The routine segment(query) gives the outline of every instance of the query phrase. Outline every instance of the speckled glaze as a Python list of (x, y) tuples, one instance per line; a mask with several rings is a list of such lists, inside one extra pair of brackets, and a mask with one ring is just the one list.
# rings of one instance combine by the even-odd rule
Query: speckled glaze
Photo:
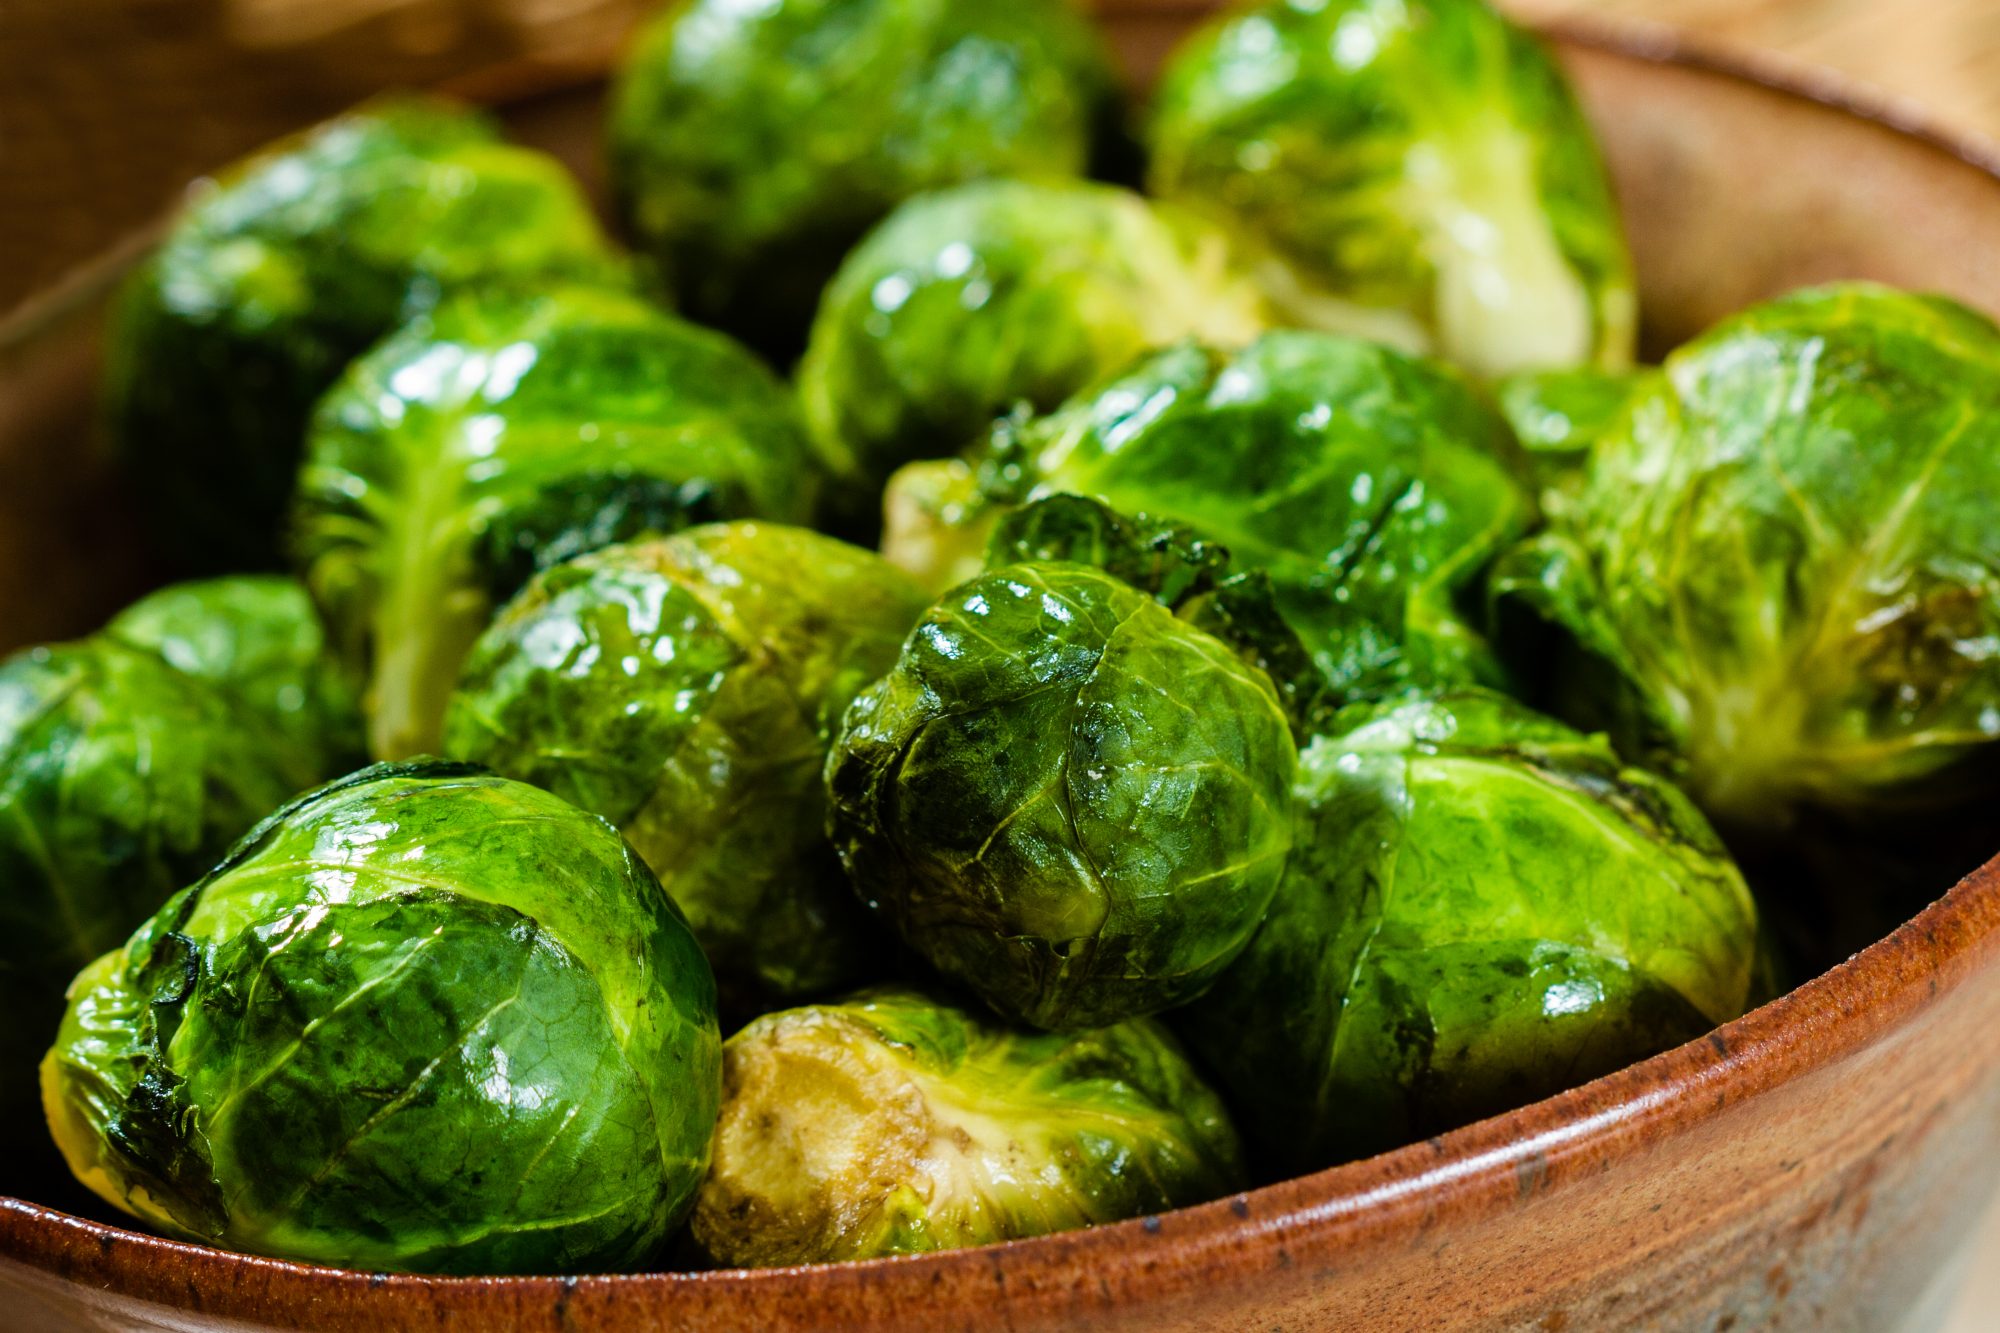
[[(1931, 1327), (1951, 1300), (1964, 1242), (2000, 1171), (2000, 860), (1955, 887), (1889, 939), (1712, 1035), (1561, 1096), (1393, 1153), (1165, 1216), (985, 1249), (823, 1268), (580, 1279), (427, 1280), (312, 1269), (176, 1244), (0, 1199), (0, 1322), (10, 1329), (313, 1330), (878, 1329), (1429, 1329), (1915, 1330)], [(1839, 89), (1783, 87), (1630, 33), (1564, 36), (1561, 47), (1605, 140), (1637, 252), (1650, 347), (1667, 346), (1741, 304), (1810, 281), (1854, 275), (1943, 290), (2000, 313), (2000, 181), (1974, 151), (1852, 111)], [(89, 512), (102, 486), (62, 452), (89, 385), (90, 337), (85, 318), (0, 354), (0, 641), (75, 628), (145, 577), (130, 562), (59, 559), (84, 547), (63, 516)], [(1108, 12), (1134, 70), (1145, 73), (1199, 5), (1123, 0)], [(529, 104), (521, 132), (587, 161), (589, 120), (576, 97)]]

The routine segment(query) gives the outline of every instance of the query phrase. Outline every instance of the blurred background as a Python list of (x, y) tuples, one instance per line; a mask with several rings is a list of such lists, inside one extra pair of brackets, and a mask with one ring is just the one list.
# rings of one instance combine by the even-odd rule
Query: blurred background
[[(653, 0), (0, 0), (0, 323), (29, 305), (59, 305), (63, 289), (146, 242), (149, 227), (192, 178), (273, 137), (389, 86), (438, 83), (475, 97), (517, 97), (572, 85), (601, 69)], [(1944, 130), (2000, 164), (2000, 0), (1500, 0), (1515, 15), (1537, 23), (1636, 24), (1642, 40), (1753, 62), (1778, 77), (1815, 87), (1833, 70), (1863, 99), (1906, 123)], [(1972, 1260), (1971, 1285), (1951, 1333), (1989, 1333), (2000, 1326), (2000, 1208)], [(1211, 9), (1215, 0), (1093, 0), (1100, 10)], [(1168, 45), (1170, 22), (1161, 20), (1153, 57)]]
[[(471, 93), (520, 93), (570, 82), (601, 66), (651, 0), (8, 0), (0, 5), (0, 67), (8, 75), (0, 106), (0, 315), (132, 236), (194, 176), (284, 131), (333, 112), (384, 86), (446, 80)], [(1501, 0), (1523, 18), (1541, 21), (1636, 20), (1721, 51), (1750, 51), (1791, 69), (1833, 68), (1864, 84), (1905, 115), (2000, 140), (2000, 4), (1992, 0)], [(1094, 0), (1102, 9), (1209, 9), (1214, 0)], [(496, 71), (502, 87), (485, 87), (466, 70)]]

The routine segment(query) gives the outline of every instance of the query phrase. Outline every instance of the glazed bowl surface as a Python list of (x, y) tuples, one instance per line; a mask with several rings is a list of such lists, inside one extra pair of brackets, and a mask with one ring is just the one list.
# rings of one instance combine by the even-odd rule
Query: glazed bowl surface
[[(433, 1279), (324, 1270), (177, 1244), (23, 1199), (0, 1197), (0, 1324), (10, 1329), (310, 1330), (879, 1329), (1438, 1329), (1913, 1330), (1934, 1327), (1950, 1304), (1972, 1232), (2000, 1174), (2000, 859), (1956, 885), (1889, 937), (1711, 1036), (1544, 1102), (1381, 1156), (1160, 1217), (983, 1249), (820, 1268), (591, 1278)], [(1620, 29), (1553, 34), (1605, 143), (1638, 262), (1648, 350), (1667, 348), (1741, 305), (1809, 282), (1858, 276), (1947, 293), (2000, 315), (2000, 174), (1978, 151), (1873, 112), (1836, 87), (1789, 80), (1690, 52), (1657, 35)], [(80, 631), (160, 576), (130, 537), (127, 502), (87, 448), (99, 310), (110, 262), (18, 314), (0, 335), (0, 649)], [(575, 85), (573, 66), (539, 63), (480, 76), (476, 91), (516, 93), (506, 111), (518, 136), (560, 153), (596, 184), (596, 84)], [(1125, 0), (1101, 7), (1135, 78), (1143, 80), (1201, 3)], [(17, 1163), (4, 1185), (67, 1204), (62, 1186)]]

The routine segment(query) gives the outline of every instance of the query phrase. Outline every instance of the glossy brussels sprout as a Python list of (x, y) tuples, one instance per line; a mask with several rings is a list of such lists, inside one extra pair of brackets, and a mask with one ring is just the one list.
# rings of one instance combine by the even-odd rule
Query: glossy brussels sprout
[(376, 101), (240, 163), (195, 195), (159, 250), (133, 276), (119, 299), (108, 344), (107, 396), (113, 436), (124, 463), (157, 517), (158, 538), (205, 571), (274, 565), (279, 556), (279, 532), (313, 403), (352, 358), (447, 288), (483, 279), (611, 274), (617, 269), (581, 191), (553, 158), (501, 143), (490, 120), (446, 100), (406, 97)]
[(477, 644), (447, 715), (445, 750), (556, 793), (618, 824), (682, 909), (731, 996), (794, 998), (859, 980), (881, 953), (825, 837), (822, 767), (840, 717), (857, 692), (887, 671), (926, 602), (915, 586), (874, 554), (807, 531), (772, 524), (742, 522), (696, 528), (669, 538), (610, 548), (549, 570), (511, 604)]
[(954, 455), (984, 433), (995, 415), (1023, 401), (1043, 411), (1145, 350), (1193, 334), (1224, 346), (1246, 341), (1264, 326), (1262, 299), (1232, 265), (1229, 248), (1218, 234), (1123, 190), (1101, 185), (992, 181), (914, 199), (897, 210), (848, 257), (824, 297), (798, 377), (810, 427), (847, 472), (878, 485), (897, 466), (914, 458)]
[(208, 869), (257, 820), (305, 786), (323, 779), (268, 721), (246, 719), (237, 701), (173, 667), (154, 653), (100, 635), (83, 641), (27, 650), (0, 664), (0, 1002), (8, 1015), (0, 1030), (0, 1120), (33, 1103), (28, 1076), (61, 1011), (64, 986), (80, 967), (119, 941), (182, 886)]
[(1270, 247), (1273, 292), (1291, 319), (1437, 352), (1482, 376), (1584, 364), (1616, 369), (1631, 361), (1637, 306), (1621, 227), (1589, 127), (1546, 50), (1479, 0), (1263, 0), (1217, 19), (1180, 50), (1163, 77), (1149, 136), (1154, 193), (1204, 211)]
[(300, 484), (295, 539), (304, 575), (340, 652), (369, 682), (365, 700), (374, 755), (391, 759), (436, 749), (444, 707), (466, 652), (501, 603), (537, 569), (603, 545), (708, 519), (748, 515), (798, 521), (810, 511), (817, 477), (790, 398), (780, 381), (742, 347), (620, 292), (570, 286), (531, 294), (485, 292), (455, 299), (393, 336), (355, 363), (319, 407)]
[(41, 1078), (51, 1128), (77, 1177), (108, 1201), (177, 1236), (278, 1257), (380, 1270), (510, 1273), (612, 1269), (645, 1259), (689, 1206), (706, 1167), (719, 1098), (720, 1055), (712, 977), (685, 924), (650, 874), (609, 826), (543, 791), (465, 766), (429, 763), (371, 768), (300, 798), (258, 827), (217, 867), (79, 977)]
[(158, 654), (172, 667), (219, 688), (233, 710), (253, 708), (274, 731), (270, 748), (299, 771), (293, 790), (302, 790), (362, 765), (366, 751), (358, 703), (330, 655), (318, 614), (302, 585), (292, 579), (273, 576), (236, 576), (174, 585), (147, 596), (107, 624), (105, 635)]
[(1072, 1035), (1018, 1032), (916, 992), (896, 989), (764, 1016), (733, 1036), (724, 1048), (724, 1099), (711, 1175), (702, 1187), (693, 1219), (694, 1239), (712, 1258), (731, 1266), (768, 1266), (859, 1259), (983, 1244), (1109, 1222), (1213, 1199), (1242, 1187), (1239, 1143), (1222, 1106), (1162, 1028), (1145, 1019)]
[(984, 176), (1080, 176), (1113, 98), (1108, 63), (1091, 26), (1066, 0), (780, 0), (752, 6), (728, 0), (691, 0), (668, 9), (641, 38), (614, 88), (609, 125), (612, 178), (621, 211), (689, 312), (765, 345), (796, 347), (813, 313), (813, 302), (846, 253), (869, 226), (910, 195)]
[(1559, 511), (1579, 488), (1595, 443), (1610, 431), (1644, 375), (1638, 372), (1608, 372), (1586, 368), (1526, 373), (1510, 377), (1496, 385), (1496, 401), (1526, 456), (1546, 514)]
[(1335, 692), (1369, 695), (1411, 681), (1498, 680), (1499, 666), (1462, 605), (1487, 563), (1524, 532), (1534, 512), (1505, 423), (1447, 368), (1361, 340), (1310, 332), (1278, 332), (1232, 354), (1185, 344), (1158, 352), (1046, 417), (1003, 432), (998, 448), (1015, 455), (1035, 492), (1065, 491), (1101, 497), (1120, 510), (1177, 519), (1227, 547), (1239, 567), (1264, 569), (1278, 589), (1280, 604)]
[(1573, 515), (1506, 561), (1494, 584), (1503, 624), (1525, 663), (1543, 669), (1548, 706), (1584, 726), (1608, 729), (1622, 754), (1680, 780), (1717, 821), (1744, 832), (1780, 830), (1799, 808), (1819, 807), (1867, 822), (1991, 796), (2000, 725), (2000, 527), (1991, 514), (2000, 480), (2000, 331), (1982, 317), (1942, 299), (1849, 284), (1799, 293), (1747, 311), (1670, 355), (1599, 441)]
[(1287, 715), (1269, 679), (1226, 645), (1120, 580), (1086, 565), (1053, 562), (1010, 565), (963, 584), (926, 613), (890, 674), (856, 698), (829, 761), (830, 832), (857, 891), (925, 958), (1013, 1021), (1076, 1030), (1158, 1011), (1196, 996), (1243, 946), (1271, 899), (1291, 840), (1286, 800), (1296, 758)]
[(1757, 914), (1739, 873), (1705, 820), (1673, 786), (1621, 763), (1600, 738), (1584, 736), (1503, 697), (1475, 691), (1354, 708), (1300, 757), (1297, 836), (1283, 884), (1257, 937), (1206, 996), (1174, 1015), (1272, 1168), (1303, 1173), (1409, 1141), (1551, 1094), (1696, 1036), (1746, 1008), (1757, 958)]

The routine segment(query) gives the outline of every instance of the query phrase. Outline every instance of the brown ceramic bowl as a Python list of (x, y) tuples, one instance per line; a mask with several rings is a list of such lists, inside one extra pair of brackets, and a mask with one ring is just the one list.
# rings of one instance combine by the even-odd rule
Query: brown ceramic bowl
[[(527, 1329), (1102, 1328), (1884, 1330), (1930, 1327), (1950, 1302), (1966, 1241), (2000, 1170), (2000, 860), (1961, 883), (1897, 932), (1790, 994), (1704, 1039), (1558, 1097), (1386, 1155), (1161, 1217), (979, 1250), (810, 1269), (589, 1278), (425, 1279), (316, 1269), (179, 1244), (0, 1198), (0, 1324), (11, 1329)], [(2000, 313), (2000, 180), (1979, 153), (1860, 110), (1836, 89), (1789, 86), (1628, 33), (1557, 37), (1608, 148), (1639, 262), (1649, 344), (1667, 347), (1741, 304), (1815, 280), (1859, 275), (1948, 293)], [(0, 341), (0, 645), (84, 628), (150, 574), (130, 549), (99, 471), (76, 447), (92, 383), (92, 302), (84, 291), (45, 307), (35, 337)], [(516, 104), (516, 128), (590, 169), (593, 89)], [(1128, 0), (1107, 10), (1137, 75), (1144, 75), (1199, 4)]]

